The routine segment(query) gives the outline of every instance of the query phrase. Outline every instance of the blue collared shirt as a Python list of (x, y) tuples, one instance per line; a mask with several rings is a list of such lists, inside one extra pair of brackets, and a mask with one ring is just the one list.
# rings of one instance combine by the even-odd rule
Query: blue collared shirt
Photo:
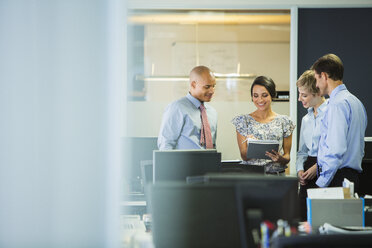
[[(164, 113), (158, 139), (158, 147), (160, 150), (183, 149), (205, 149), (200, 144), (201, 122), (201, 115), (199, 107), (202, 103), (188, 92), (187, 96), (175, 101), (168, 105)], [(211, 130), (214, 147), (216, 146), (217, 126), (217, 113), (214, 108), (204, 103), (206, 110)]]
[(316, 184), (321, 187), (327, 187), (331, 182), (337, 170), (346, 167), (354, 169), (360, 172), (362, 171), (361, 162), (364, 155), (364, 139), (367, 122), (367, 115), (364, 107), (360, 100), (350, 93), (343, 83), (333, 90), (330, 96), (327, 109), (321, 122), (321, 135), (320, 139), (317, 159), (319, 167), (321, 171), (317, 180)]
[(314, 111), (313, 107), (308, 108), (308, 113), (302, 118), (299, 143), (299, 148), (297, 154), (296, 166), (297, 172), (304, 169), (304, 163), (307, 159), (308, 156), (316, 157), (318, 152), (318, 147), (320, 136), (320, 129), (321, 121), (327, 108), (327, 100), (318, 107), (317, 112), (317, 117), (314, 116)]

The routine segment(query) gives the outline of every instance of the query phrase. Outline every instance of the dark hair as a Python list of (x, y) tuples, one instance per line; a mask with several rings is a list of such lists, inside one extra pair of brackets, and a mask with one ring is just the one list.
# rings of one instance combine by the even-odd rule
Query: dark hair
[(253, 96), (253, 88), (255, 85), (259, 85), (265, 87), (266, 89), (269, 93), (272, 99), (276, 97), (276, 87), (274, 82), (271, 78), (264, 76), (258, 76), (253, 82), (251, 86), (251, 96)]
[(340, 58), (334, 54), (326, 54), (320, 58), (312, 65), (311, 69), (315, 71), (317, 74), (321, 74), (321, 72), (324, 72), (328, 74), (328, 77), (336, 81), (340, 80), (341, 82), (343, 78), (344, 67), (342, 62)]

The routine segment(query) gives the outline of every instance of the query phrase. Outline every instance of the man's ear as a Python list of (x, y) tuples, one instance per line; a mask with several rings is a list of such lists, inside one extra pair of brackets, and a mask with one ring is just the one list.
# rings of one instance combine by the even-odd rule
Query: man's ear
[(321, 72), (321, 77), (325, 76), (323, 77), (325, 78), (323, 79), (328, 80), (328, 78), (329, 78), (327, 73), (325, 72)]
[(191, 88), (195, 89), (196, 85), (196, 82), (195, 81), (191, 81), (191, 82), (190, 84)]

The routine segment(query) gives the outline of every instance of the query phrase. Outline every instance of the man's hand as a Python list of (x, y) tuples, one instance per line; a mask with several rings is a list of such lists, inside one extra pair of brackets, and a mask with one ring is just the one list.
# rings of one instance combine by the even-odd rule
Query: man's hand
[(316, 177), (317, 173), (317, 165), (316, 163), (311, 167), (307, 170), (307, 171), (302, 174), (304, 175), (302, 175), (304, 179), (308, 181), (314, 179)]
[(302, 170), (298, 171), (297, 175), (300, 183), (302, 185), (306, 185), (306, 182), (303, 176), (304, 172), (305, 171)]

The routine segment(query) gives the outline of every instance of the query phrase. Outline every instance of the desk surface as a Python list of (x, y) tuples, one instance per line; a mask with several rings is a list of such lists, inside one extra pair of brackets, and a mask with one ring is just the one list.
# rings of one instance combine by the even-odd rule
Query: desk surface
[(146, 206), (146, 201), (122, 201), (120, 204), (120, 206)]
[(335, 234), (327, 235), (315, 234), (310, 235), (297, 236), (285, 237), (277, 237), (272, 240), (272, 248), (293, 248), (291, 247), (302, 248), (314, 247), (321, 248), (335, 247), (346, 248), (364, 248), (371, 247), (372, 241), (372, 235), (368, 234)]

